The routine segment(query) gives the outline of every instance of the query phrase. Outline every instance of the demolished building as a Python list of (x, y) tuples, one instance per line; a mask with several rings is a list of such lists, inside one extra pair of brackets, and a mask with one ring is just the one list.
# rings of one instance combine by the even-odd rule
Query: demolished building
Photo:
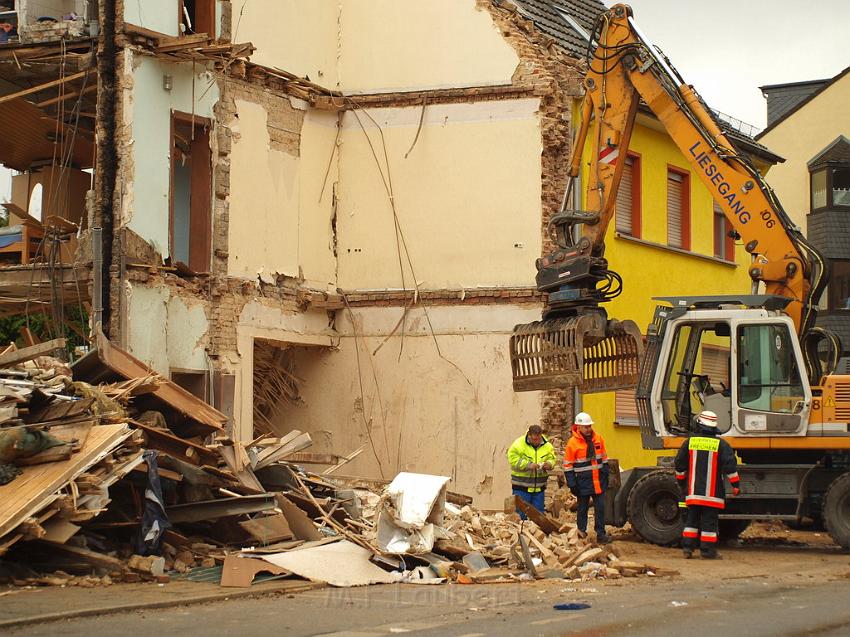
[[(24, 305), (34, 289), (26, 278), (41, 271), (43, 305), (83, 304), (110, 339), (158, 372), (228, 415), (234, 438), (247, 441), (264, 432), (309, 431), (315, 454), (343, 456), (362, 449), (348, 471), (387, 480), (403, 469), (452, 476), (454, 489), (474, 496), (481, 507), (499, 508), (509, 488), (503, 450), (530, 422), (547, 422), (555, 435), (571, 408), (572, 394), (518, 395), (512, 392), (506, 341), (513, 326), (537, 318), (542, 301), (533, 286), (533, 260), (547, 249), (546, 221), (560, 207), (565, 185), (571, 116), (580, 93), (580, 60), (599, 1), (570, 2), (571, 12), (534, 15), (534, 4), (473, 0), (434, 3), (358, 2), (269, 3), (262, 7), (242, 1), (68, 2), (55, 8), (54, 30), (40, 42), (12, 38), (0, 48), (3, 106), (22, 118), (21, 138), (0, 143), (0, 159), (24, 185), (9, 211), (30, 215), (33, 184), (57, 173), (63, 189), (46, 184), (42, 215), (61, 217), (63, 252), (49, 265), (42, 256), (0, 270), (5, 299), (16, 284)], [(56, 271), (63, 273), (67, 294), (50, 293)], [(60, 26), (77, 11), (80, 31)], [(34, 14), (20, 10), (22, 25)]]

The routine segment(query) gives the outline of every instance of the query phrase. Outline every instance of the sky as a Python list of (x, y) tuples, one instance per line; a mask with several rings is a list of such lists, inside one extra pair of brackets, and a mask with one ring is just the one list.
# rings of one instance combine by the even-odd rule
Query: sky
[[(634, 21), (647, 38), (662, 49), (688, 84), (692, 84), (712, 108), (761, 128), (766, 127), (766, 102), (758, 86), (830, 78), (850, 65), (850, 0), (624, 0), (633, 7)], [(617, 3), (612, 0), (602, 0), (609, 7)]]

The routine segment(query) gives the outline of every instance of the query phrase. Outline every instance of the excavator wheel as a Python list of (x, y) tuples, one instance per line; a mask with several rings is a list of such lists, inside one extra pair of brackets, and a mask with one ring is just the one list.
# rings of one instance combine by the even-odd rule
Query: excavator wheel
[(646, 541), (662, 546), (676, 545), (680, 542), (684, 525), (679, 506), (679, 489), (674, 474), (668, 471), (658, 470), (641, 477), (632, 488), (627, 501), (628, 518), (635, 531)]
[(841, 475), (830, 484), (825, 494), (822, 514), (827, 531), (834, 541), (846, 550), (850, 550), (850, 472)]

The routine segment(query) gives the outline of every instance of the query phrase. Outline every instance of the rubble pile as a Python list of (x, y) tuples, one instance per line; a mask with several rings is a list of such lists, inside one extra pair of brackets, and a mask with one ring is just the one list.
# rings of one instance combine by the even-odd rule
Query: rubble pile
[[(295, 430), (279, 438), (268, 432), (244, 445), (225, 434), (226, 416), (148, 368), (99, 334), (96, 349), (70, 367), (43, 354), (61, 345), (55, 342), (0, 353), (0, 495), (0, 583), (19, 585), (107, 586), (114, 582), (153, 581), (163, 583), (179, 578), (219, 581), (222, 586), (248, 587), (256, 578), (298, 578), (340, 586), (401, 582), (422, 584), (521, 581), (544, 577), (583, 579), (662, 574), (652, 567), (624, 561), (615, 546), (596, 546), (576, 530), (564, 506), (557, 520), (526, 508), (530, 519), (522, 522), (515, 513), (483, 513), (472, 506), (472, 498), (446, 490), (450, 478), (400, 472), (392, 482), (336, 475), (336, 471), (363, 449), (344, 456), (304, 452), (312, 443), (309, 435)], [(308, 462), (331, 465), (320, 474), (304, 469)]]

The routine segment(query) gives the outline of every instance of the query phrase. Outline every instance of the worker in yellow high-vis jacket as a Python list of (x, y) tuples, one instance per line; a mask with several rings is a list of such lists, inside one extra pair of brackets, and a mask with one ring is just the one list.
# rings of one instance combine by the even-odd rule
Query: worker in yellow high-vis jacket
[[(511, 469), (512, 492), (541, 512), (544, 512), (545, 500), (545, 491), (548, 478), (548, 472), (556, 465), (556, 458), (553, 445), (543, 435), (542, 428), (538, 425), (531, 425), (525, 434), (514, 441), (508, 449), (507, 456)], [(518, 510), (520, 517), (526, 519), (525, 514)]]

